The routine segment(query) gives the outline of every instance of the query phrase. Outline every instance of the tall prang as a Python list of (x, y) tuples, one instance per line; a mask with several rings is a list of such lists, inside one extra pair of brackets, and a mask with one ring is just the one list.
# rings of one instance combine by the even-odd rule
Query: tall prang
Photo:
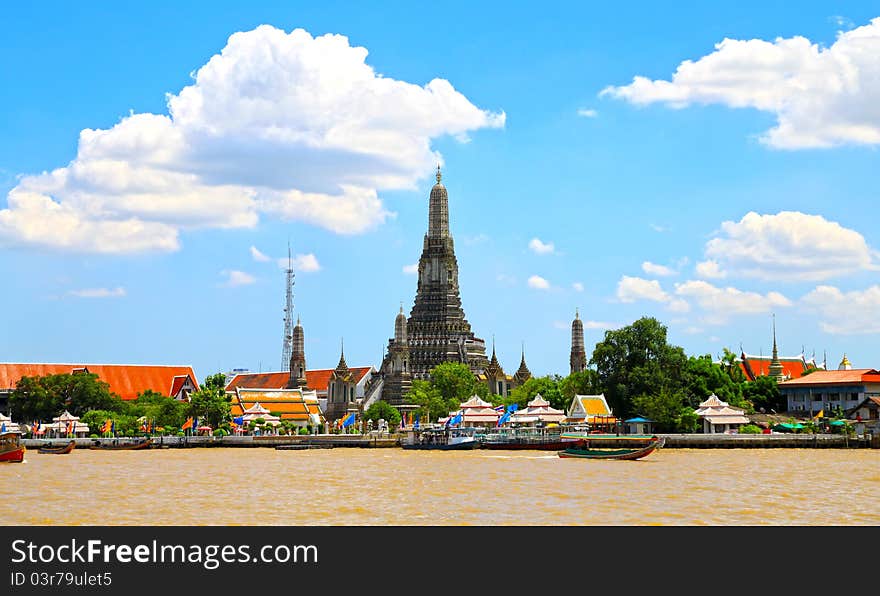
[(571, 374), (584, 371), (586, 367), (586, 354), (584, 344), (584, 335), (582, 322), (579, 318), (578, 310), (576, 308), (576, 316), (572, 323), (570, 362), (570, 370)]
[(292, 336), (291, 356), (289, 370), (289, 379), (287, 384), (287, 388), (307, 388), (306, 371), (306, 363), (304, 347), (304, 331), (298, 316), (296, 325), (293, 330)]
[[(409, 371), (413, 379), (427, 379), (433, 367), (445, 362), (458, 362), (466, 364), (474, 374), (481, 374), (488, 364), (484, 341), (473, 333), (461, 305), (458, 264), (454, 251), (454, 242), (449, 230), (449, 212), (447, 191), (443, 183), (439, 165), (436, 174), (436, 183), (430, 191), (428, 232), (424, 235), (423, 249), (418, 266), (418, 280), (415, 301), (406, 325), (409, 366)], [(396, 395), (389, 386), (383, 393), (383, 399), (392, 403), (401, 403), (402, 395)]]

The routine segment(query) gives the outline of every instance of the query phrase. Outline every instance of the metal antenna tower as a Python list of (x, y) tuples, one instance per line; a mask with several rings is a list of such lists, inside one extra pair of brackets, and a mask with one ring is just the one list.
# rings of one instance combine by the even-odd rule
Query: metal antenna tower
[(281, 371), (285, 372), (289, 372), (292, 353), (292, 340), (294, 323), (292, 318), (293, 312), (293, 289), (295, 276), (293, 271), (290, 247), (288, 242), (288, 266), (286, 270), (286, 296), (284, 312), (284, 319), (283, 342)]

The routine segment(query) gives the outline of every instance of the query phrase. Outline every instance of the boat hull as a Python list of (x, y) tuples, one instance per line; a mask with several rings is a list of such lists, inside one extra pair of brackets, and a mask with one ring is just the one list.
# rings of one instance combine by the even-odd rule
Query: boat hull
[(38, 448), (38, 453), (45, 454), (67, 454), (73, 451), (75, 447), (75, 441), (70, 441), (67, 445), (60, 447), (52, 447), (46, 446)]
[(603, 460), (635, 460), (640, 459), (652, 453), (664, 445), (663, 439), (652, 442), (644, 447), (638, 448), (601, 449), (586, 447), (572, 448), (557, 452), (560, 458), (573, 458)]
[(23, 462), (24, 458), (25, 448), (26, 447), (22, 446), (18, 448), (13, 449), (0, 453), (0, 462), (19, 463)]
[(137, 450), (150, 448), (152, 444), (152, 439), (147, 439), (147, 440), (134, 443), (108, 444), (91, 445), (88, 449), (97, 450)]
[(534, 450), (557, 451), (571, 448), (578, 444), (578, 441), (568, 441), (561, 440), (557, 441), (535, 442), (522, 441), (498, 442), (483, 442), (480, 447), (484, 449), (503, 450)]
[(464, 442), (452, 444), (407, 444), (401, 445), (402, 449), (421, 450), (471, 450), (477, 447), (477, 441), (467, 441), (469, 442)]

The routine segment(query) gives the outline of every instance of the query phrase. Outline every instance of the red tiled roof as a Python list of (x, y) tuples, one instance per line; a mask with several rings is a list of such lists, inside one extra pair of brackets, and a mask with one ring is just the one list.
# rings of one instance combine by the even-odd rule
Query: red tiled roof
[[(286, 387), (289, 377), (289, 372), (271, 372), (267, 373), (249, 373), (236, 375), (227, 385), (226, 390), (231, 391), (238, 387), (260, 389), (277, 389)], [(325, 393), (328, 389), (330, 377), (335, 369), (306, 370), (307, 387)], [(360, 382), (372, 367), (351, 367), (350, 370), (356, 383)]]
[(311, 404), (307, 404), (299, 391), (294, 391), (278, 395), (255, 391), (237, 391), (232, 396), (232, 404), (231, 409), (233, 417), (242, 415), (243, 411), (257, 403), (259, 403), (273, 414), (278, 416), (283, 420), (308, 420), (310, 413), (321, 414), (315, 403), (313, 409)]
[(191, 366), (141, 365), (89, 364), (0, 363), (0, 389), (14, 389), (19, 380), (25, 376), (43, 376), (55, 374), (70, 374), (76, 369), (87, 369), (89, 373), (97, 374), (99, 379), (109, 384), (109, 390), (125, 400), (135, 400), (138, 394), (148, 389), (169, 396), (174, 395), (175, 378), (189, 376), (198, 387), (197, 378)]
[(805, 376), (780, 383), (780, 388), (790, 387), (818, 385), (845, 384), (860, 384), (868, 382), (880, 382), (880, 371), (872, 369), (851, 369), (849, 370), (819, 370)]
[[(739, 362), (740, 368), (748, 380), (754, 381), (756, 377), (769, 375), (769, 369), (772, 358), (768, 357), (758, 357), (746, 355)], [(799, 357), (780, 357), (779, 359), (783, 369), (783, 374), (792, 379), (801, 377), (806, 369), (806, 365), (803, 359)]]
[[(187, 379), (187, 375), (179, 375), (174, 377), (171, 390), (169, 396), (177, 396), (185, 384)], [(194, 379), (191, 383), (195, 384)]]

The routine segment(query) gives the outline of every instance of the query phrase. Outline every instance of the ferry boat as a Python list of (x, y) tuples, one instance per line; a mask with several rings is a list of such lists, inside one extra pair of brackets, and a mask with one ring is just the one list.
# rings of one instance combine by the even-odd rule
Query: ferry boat
[(67, 454), (73, 451), (76, 445), (75, 441), (69, 441), (66, 445), (58, 446), (49, 443), (39, 447), (37, 451), (41, 454)]
[(401, 442), (401, 448), (406, 449), (435, 450), (466, 450), (476, 448), (479, 444), (475, 438), (475, 428), (451, 428), (444, 427), (425, 429), (418, 433), (412, 432), (406, 440)]
[(22, 463), (24, 459), (24, 454), (26, 450), (25, 446), (21, 442), (20, 433), (14, 432), (0, 433), (0, 462)]
[(481, 436), (480, 446), (485, 449), (508, 450), (538, 450), (557, 451), (578, 445), (582, 440), (577, 437), (566, 437), (557, 429), (552, 429), (532, 427), (523, 427), (519, 428), (500, 428)]
[(152, 438), (147, 438), (137, 441), (132, 441), (126, 440), (119, 442), (115, 439), (112, 443), (95, 440), (93, 445), (89, 446), (89, 449), (96, 450), (132, 450), (147, 449), (152, 446)]

